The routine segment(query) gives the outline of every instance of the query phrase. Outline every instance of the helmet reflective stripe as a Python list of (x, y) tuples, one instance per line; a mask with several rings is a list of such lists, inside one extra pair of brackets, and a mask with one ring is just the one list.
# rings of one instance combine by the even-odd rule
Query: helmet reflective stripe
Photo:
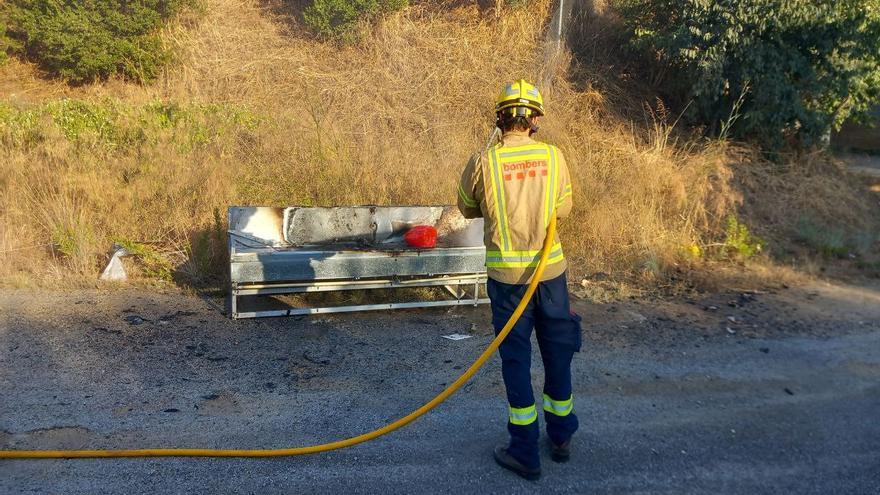
[(552, 399), (545, 393), (543, 396), (543, 411), (559, 416), (566, 416), (572, 412), (573, 408), (573, 398), (571, 395), (567, 400), (557, 401)]
[(533, 423), (537, 420), (537, 412), (535, 404), (524, 408), (515, 408), (509, 405), (509, 419), (511, 424), (523, 426)]
[(544, 115), (543, 99), (538, 89), (533, 85), (521, 78), (520, 80), (506, 85), (496, 100), (495, 112), (505, 112), (517, 116), (530, 117), (534, 115)]

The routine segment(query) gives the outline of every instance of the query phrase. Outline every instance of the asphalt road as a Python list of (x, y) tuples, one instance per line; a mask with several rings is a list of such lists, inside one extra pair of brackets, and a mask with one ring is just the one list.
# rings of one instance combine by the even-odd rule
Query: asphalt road
[[(480, 493), (717, 493), (880, 494), (880, 292), (877, 287), (816, 285), (754, 294), (730, 292), (679, 301), (635, 301), (603, 305), (575, 304), (584, 317), (584, 347), (574, 363), (576, 411), (582, 422), (570, 464), (554, 464), (545, 450), (542, 480), (524, 481), (494, 465), (490, 449), (506, 440), (506, 408), (497, 357), (463, 390), (411, 426), (366, 444), (327, 454), (279, 459), (206, 459), (32, 460), (0, 461), (0, 493)], [(7, 449), (174, 447), (273, 448), (325, 442), (370, 430), (403, 415), (430, 398), (467, 366), (491, 338), (486, 309), (424, 310), (294, 319), (230, 321), (201, 299), (172, 293), (127, 290), (37, 293), (26, 291), (0, 291), (0, 447)], [(440, 336), (455, 332), (475, 334), (471, 339), (450, 342)], [(543, 376), (538, 363), (534, 373), (537, 394)]]

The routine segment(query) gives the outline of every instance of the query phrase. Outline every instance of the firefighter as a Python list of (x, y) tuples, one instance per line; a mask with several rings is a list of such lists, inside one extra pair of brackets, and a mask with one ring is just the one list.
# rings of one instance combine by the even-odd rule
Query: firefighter
[[(491, 303), (492, 321), (497, 335), (519, 304), (539, 260), (550, 217), (562, 218), (568, 215), (572, 206), (572, 188), (566, 162), (559, 148), (530, 138), (538, 130), (538, 120), (544, 113), (543, 99), (537, 88), (523, 79), (504, 86), (495, 104), (496, 124), (503, 134), (499, 143), (473, 156), (465, 168), (458, 189), (458, 207), (466, 218), (483, 217), (485, 222), (484, 240), (487, 252), (486, 264), (488, 275), (487, 290)], [(527, 479), (535, 480), (540, 477), (538, 408), (543, 409), (552, 460), (565, 463), (569, 458), (571, 438), (578, 427), (578, 418), (574, 415), (570, 366), (573, 354), (581, 348), (580, 317), (570, 311), (566, 275), (566, 262), (559, 238), (554, 240), (542, 279), (524, 313), (499, 348), (509, 410), (507, 428), (511, 438), (508, 445), (494, 448), (494, 458), (498, 464)], [(534, 327), (545, 371), (541, 402), (535, 402), (530, 375), (531, 345), (530, 338)]]

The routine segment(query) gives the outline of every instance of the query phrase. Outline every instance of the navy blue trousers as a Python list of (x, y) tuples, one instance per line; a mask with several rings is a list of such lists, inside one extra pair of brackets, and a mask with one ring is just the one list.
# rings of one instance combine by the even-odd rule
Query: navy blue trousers
[[(508, 453), (528, 467), (540, 466), (538, 446), (539, 430), (536, 410), (544, 408), (547, 435), (557, 445), (569, 440), (578, 427), (578, 420), (572, 409), (571, 361), (574, 353), (579, 351), (581, 346), (581, 318), (570, 311), (569, 297), (565, 272), (559, 277), (540, 283), (521, 317), (499, 348), (503, 375), (510, 411), (508, 428), (511, 438)], [(506, 284), (489, 278), (487, 284), (496, 334), (501, 330), (521, 300), (527, 286)], [(531, 362), (531, 334), (534, 327), (545, 371), (542, 401), (536, 404), (532, 388), (530, 368)]]

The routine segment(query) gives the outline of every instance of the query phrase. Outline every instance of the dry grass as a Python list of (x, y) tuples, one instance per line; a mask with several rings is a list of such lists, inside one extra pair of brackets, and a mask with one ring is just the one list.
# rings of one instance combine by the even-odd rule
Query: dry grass
[(785, 224), (785, 218), (791, 217), (793, 212), (812, 215), (815, 220), (830, 224), (835, 223), (854, 227), (859, 230), (867, 230), (875, 225), (875, 208), (861, 196), (853, 193), (864, 188), (861, 180), (853, 175), (846, 174), (841, 165), (817, 154), (810, 154), (786, 161), (782, 164), (769, 163), (756, 158), (753, 154), (743, 154), (738, 165), (738, 177), (747, 193), (763, 201), (743, 205), (744, 210), (761, 224), (776, 226)]
[[(614, 108), (633, 108), (633, 101), (605, 101), (615, 90), (597, 91), (568, 69), (567, 57), (545, 62), (541, 36), (550, 2), (539, 0), (537, 9), (512, 10), (487, 18), (474, 7), (445, 9), (416, 6), (387, 18), (356, 46), (341, 47), (312, 41), (277, 4), (246, 0), (204, 0), (204, 14), (167, 28), (166, 37), (179, 53), (179, 61), (154, 86), (142, 87), (117, 81), (77, 88), (39, 81), (31, 68), (15, 62), (0, 70), (0, 80), (11, 114), (37, 113), (28, 142), (22, 142), (21, 123), (8, 118), (0, 124), (0, 185), (5, 193), (0, 201), (0, 283), (23, 285), (90, 284), (104, 262), (113, 239), (144, 241), (175, 263), (189, 280), (222, 271), (222, 226), (216, 221), (229, 204), (425, 204), (454, 202), (454, 184), (469, 155), (484, 145), (491, 125), (491, 102), (504, 81), (524, 77), (543, 82), (549, 112), (539, 137), (560, 146), (569, 160), (577, 195), (573, 219), (561, 225), (575, 280), (596, 271), (653, 280), (674, 268), (698, 264), (693, 248), (716, 240), (723, 220), (743, 199), (733, 187), (733, 168), (742, 156), (721, 145), (680, 146), (663, 115), (635, 125), (616, 114)], [(48, 106), (62, 94), (111, 110), (113, 137), (91, 129), (73, 139), (64, 133)], [(170, 125), (144, 124), (157, 116), (156, 104), (179, 108), (186, 117)], [(773, 170), (751, 168), (759, 184), (761, 175), (775, 176)], [(798, 189), (783, 191), (789, 196), (804, 193)], [(826, 196), (810, 190), (817, 202)], [(803, 203), (804, 209), (823, 206)]]

